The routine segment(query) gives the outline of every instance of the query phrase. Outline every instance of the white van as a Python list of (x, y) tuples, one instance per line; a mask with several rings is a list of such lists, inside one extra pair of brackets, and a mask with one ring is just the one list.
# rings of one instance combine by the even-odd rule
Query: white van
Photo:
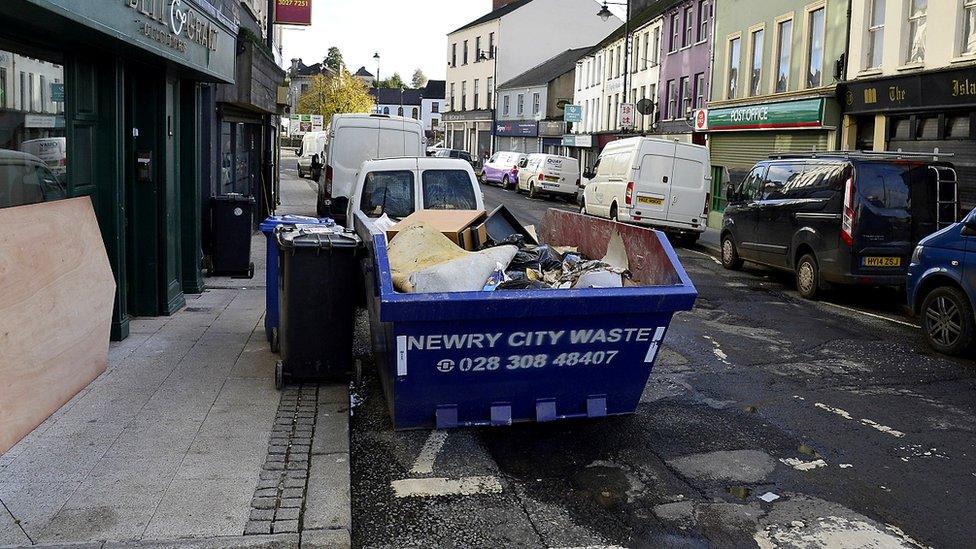
[(531, 199), (543, 194), (547, 194), (551, 196), (561, 196), (567, 199), (575, 199), (580, 180), (580, 170), (578, 160), (574, 158), (549, 154), (529, 154), (519, 165), (517, 191), (527, 191)]
[(681, 244), (694, 243), (705, 230), (710, 200), (711, 176), (709, 151), (706, 147), (653, 138), (635, 137), (609, 143), (601, 153), (596, 170), (585, 186), (582, 212), (590, 215), (659, 228), (679, 235)]
[(365, 161), (377, 159), (401, 157), (425, 157), (426, 147), (423, 123), (416, 119), (378, 114), (339, 114), (332, 117), (328, 126), (325, 146), (323, 176), (319, 183), (317, 209), (320, 216), (332, 216), (340, 223), (344, 222), (348, 204), (360, 168)]
[(301, 146), (297, 153), (298, 159), (298, 178), (309, 177), (317, 181), (320, 175), (322, 155), (325, 147), (326, 139), (326, 132), (320, 131), (318, 132), (308, 132), (304, 134)]
[(350, 227), (355, 219), (355, 211), (362, 211), (367, 217), (378, 218), (385, 214), (393, 220), (405, 218), (417, 210), (430, 209), (485, 210), (482, 192), (470, 163), (459, 159), (422, 157), (418, 158), (401, 158), (367, 161), (363, 163), (346, 213)]
[(52, 137), (27, 140), (21, 144), (21, 151), (41, 159), (53, 173), (63, 175), (67, 169), (66, 162), (67, 154), (65, 137)]

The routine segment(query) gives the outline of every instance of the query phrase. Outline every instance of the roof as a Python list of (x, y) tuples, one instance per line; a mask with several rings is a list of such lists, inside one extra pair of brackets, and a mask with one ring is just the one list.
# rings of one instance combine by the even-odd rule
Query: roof
[(508, 4), (492, 11), (485, 15), (447, 34), (453, 34), (462, 30), (469, 28), (498, 19), (505, 15), (518, 9), (532, 1), (533, 0), (516, 0)]
[[(631, 30), (637, 29), (665, 12), (676, 5), (682, 3), (687, 0), (648, 0), (648, 6), (630, 17), (629, 26)], [(623, 23), (599, 43), (589, 49), (588, 53), (594, 53), (602, 49), (606, 46), (612, 43), (622, 39), (627, 29), (627, 23)]]
[(444, 99), (446, 96), (446, 82), (443, 80), (429, 80), (426, 85), (423, 91), (423, 98), (428, 99)]
[(406, 89), (384, 88), (371, 88), (370, 93), (373, 97), (376, 103), (380, 105), (411, 105), (420, 106), (422, 102), (423, 89)]
[(370, 78), (374, 77), (374, 75), (366, 70), (364, 66), (358, 69), (354, 75), (354, 76), (363, 77), (370, 77)]
[(312, 65), (306, 65), (299, 59), (295, 70), (290, 71), (290, 76), (314, 76), (314, 75), (331, 73), (333, 70), (321, 63), (316, 63)]
[(549, 59), (506, 82), (500, 85), (498, 89), (511, 89), (546, 84), (574, 69), (578, 60), (590, 51), (590, 47), (567, 50)]

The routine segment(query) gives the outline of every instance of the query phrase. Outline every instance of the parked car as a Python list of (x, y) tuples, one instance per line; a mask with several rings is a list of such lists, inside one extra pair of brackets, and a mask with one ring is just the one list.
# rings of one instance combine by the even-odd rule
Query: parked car
[(22, 152), (4, 149), (0, 149), (0, 208), (30, 204), (65, 198), (67, 194), (64, 182), (54, 173), (50, 170), (45, 162), (36, 156)]
[(487, 183), (496, 183), (507, 189), (514, 187), (518, 181), (519, 164), (527, 157), (524, 153), (512, 152), (497, 152), (483, 165), (482, 180)]
[(301, 146), (297, 152), (298, 162), (298, 178), (309, 177), (314, 180), (318, 180), (321, 174), (322, 158), (324, 152), (327, 134), (323, 131), (318, 132), (308, 132), (303, 135)]
[(710, 202), (711, 174), (709, 153), (707, 147), (652, 138), (634, 137), (609, 143), (604, 149), (596, 166), (596, 172), (582, 175), (587, 181), (580, 212), (615, 220), (659, 228), (678, 238), (681, 243), (687, 245), (695, 242), (705, 230)]
[(542, 194), (565, 197), (571, 200), (575, 198), (580, 181), (580, 172), (578, 160), (574, 158), (549, 154), (529, 154), (520, 162), (517, 174), (517, 192), (527, 192), (530, 198), (534, 198)]
[(727, 269), (739, 269), (746, 260), (794, 272), (798, 290), (803, 297), (812, 299), (829, 284), (903, 285), (911, 253), (920, 239), (957, 220), (957, 194), (955, 172), (951, 165), (920, 158), (890, 158), (883, 155), (855, 153), (821, 153), (817, 154), (779, 156), (758, 163), (742, 181), (727, 190), (728, 205), (724, 213), (721, 233), (722, 263)]
[(440, 158), (451, 158), (465, 160), (473, 167), (477, 164), (469, 152), (455, 149), (442, 149), (438, 149), (434, 152), (433, 157)]
[(976, 291), (976, 209), (961, 221), (926, 237), (915, 247), (907, 273), (906, 284), (909, 305), (919, 318), (922, 330), (929, 345), (938, 352), (955, 355), (971, 350), (976, 336), (976, 319), (974, 315), (974, 298)]
[(338, 114), (331, 118), (327, 130), (324, 157), (324, 175), (318, 186), (317, 211), (320, 217), (329, 216), (344, 224), (348, 203), (353, 191), (357, 176), (364, 161), (384, 158), (405, 157), (425, 157), (425, 136), (422, 122), (416, 119), (378, 114)]
[(451, 209), (474, 210), (484, 209), (483, 196), (474, 172), (469, 163), (459, 159), (423, 158), (401, 158), (367, 161), (362, 164), (346, 214), (349, 220), (355, 219), (355, 211), (360, 210), (369, 218), (378, 218), (384, 214), (395, 220), (401, 219), (420, 209)]

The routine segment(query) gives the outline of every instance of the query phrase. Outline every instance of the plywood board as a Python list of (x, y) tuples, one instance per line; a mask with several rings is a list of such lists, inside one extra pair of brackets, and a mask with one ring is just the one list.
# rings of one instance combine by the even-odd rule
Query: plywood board
[(0, 209), (0, 455), (10, 448), (106, 369), (115, 286), (114, 279), (90, 199), (83, 197), (72, 199)]

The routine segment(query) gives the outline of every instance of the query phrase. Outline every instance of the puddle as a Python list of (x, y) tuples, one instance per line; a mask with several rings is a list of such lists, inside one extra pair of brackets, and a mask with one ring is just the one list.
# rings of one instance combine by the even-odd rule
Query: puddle
[(575, 476), (574, 481), (579, 490), (601, 506), (607, 508), (612, 508), (627, 500), (626, 495), (631, 486), (626, 472), (617, 467), (601, 465), (593, 465), (585, 468)]
[(723, 490), (727, 493), (743, 501), (747, 499), (752, 493), (752, 489), (742, 486), (728, 486)]

